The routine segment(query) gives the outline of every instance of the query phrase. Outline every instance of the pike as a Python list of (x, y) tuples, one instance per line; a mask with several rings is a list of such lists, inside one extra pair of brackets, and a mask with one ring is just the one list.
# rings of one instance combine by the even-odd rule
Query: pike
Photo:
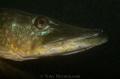
[(61, 55), (67, 55), (72, 54), (86, 50), (107, 42), (108, 38), (106, 34), (104, 34), (102, 30), (96, 29), (88, 29), (74, 26), (66, 24), (51, 18), (46, 16), (33, 14), (22, 11), (9, 9), (0, 9), (0, 57), (3, 58), (12, 60), (17, 61), (22, 61), (26, 60), (35, 59), (46, 56)]

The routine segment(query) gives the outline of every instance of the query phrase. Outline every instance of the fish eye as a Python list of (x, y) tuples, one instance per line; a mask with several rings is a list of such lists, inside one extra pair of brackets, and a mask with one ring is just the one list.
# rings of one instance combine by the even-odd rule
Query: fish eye
[(35, 23), (34, 23), (36, 27), (40, 29), (46, 27), (48, 24), (48, 19), (47, 18), (43, 16), (40, 16), (35, 19)]

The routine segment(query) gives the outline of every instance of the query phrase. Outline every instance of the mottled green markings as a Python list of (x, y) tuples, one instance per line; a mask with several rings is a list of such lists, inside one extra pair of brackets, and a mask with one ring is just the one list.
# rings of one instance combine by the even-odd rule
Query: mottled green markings
[(22, 11), (17, 10), (5, 9), (0, 9), (0, 51), (0, 57), (7, 59), (18, 61), (28, 60), (32, 59), (36, 59), (40, 57), (46, 56), (61, 55), (66, 55), (75, 53), (79, 52), (84, 51), (93, 47), (97, 46), (106, 42), (107, 40), (108, 39), (106, 34), (104, 34), (102, 30), (96, 29), (88, 29), (74, 26), (66, 24), (46, 16), (33, 14)]
[(13, 28), (17, 26), (16, 23), (13, 23), (12, 25), (12, 29)]

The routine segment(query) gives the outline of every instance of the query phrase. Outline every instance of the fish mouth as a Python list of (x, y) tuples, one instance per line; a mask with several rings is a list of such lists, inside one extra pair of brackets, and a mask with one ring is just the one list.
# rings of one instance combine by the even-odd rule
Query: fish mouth
[[(95, 33), (92, 35), (84, 38), (80, 38), (80, 37), (75, 39), (78, 39), (74, 41), (74, 46), (76, 46), (72, 49), (67, 51), (68, 52), (63, 53), (63, 55), (67, 55), (74, 54), (79, 52), (84, 51), (86, 50), (94, 47), (102, 44), (108, 41), (108, 37), (104, 32), (103, 34), (103, 30), (99, 30), (100, 32)], [(75, 48), (77, 49), (74, 49)]]

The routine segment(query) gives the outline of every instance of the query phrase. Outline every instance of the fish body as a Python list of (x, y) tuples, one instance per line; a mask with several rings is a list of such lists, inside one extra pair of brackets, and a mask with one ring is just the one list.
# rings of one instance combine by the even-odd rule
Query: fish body
[(104, 43), (108, 40), (108, 38), (106, 34), (103, 34), (103, 31), (98, 29), (88, 29), (74, 26), (66, 24), (51, 18), (46, 16), (28, 13), (23, 11), (8, 9), (0, 9), (0, 57), (3, 58), (18, 61), (28, 60), (32, 59), (36, 59), (40, 57), (58, 55), (67, 55), (83, 51), (91, 48)]

